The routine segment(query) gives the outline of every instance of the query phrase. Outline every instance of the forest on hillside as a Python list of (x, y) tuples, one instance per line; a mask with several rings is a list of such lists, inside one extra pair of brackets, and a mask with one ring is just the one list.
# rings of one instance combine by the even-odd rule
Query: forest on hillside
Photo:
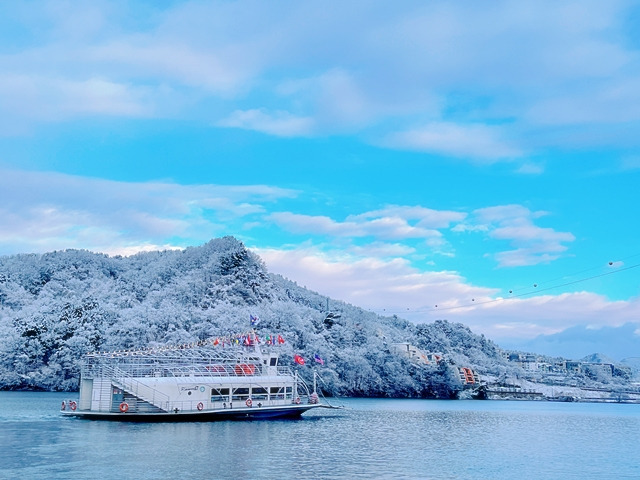
[[(322, 366), (311, 361), (302, 375), (309, 378), (313, 367), (319, 368), (325, 392), (332, 395), (453, 398), (463, 389), (455, 365), (471, 366), (479, 373), (497, 376), (517, 375), (517, 369), (507, 362), (496, 345), (485, 337), (473, 334), (466, 326), (445, 321), (416, 325), (395, 317), (382, 317), (352, 305), (330, 299), (301, 287), (294, 282), (268, 272), (262, 261), (234, 237), (224, 237), (186, 250), (140, 253), (131, 257), (109, 256), (78, 250), (59, 251), (43, 254), (25, 254), (0, 257), (0, 389), (77, 390), (80, 362), (85, 353), (181, 344), (244, 332), (250, 329), (250, 316), (258, 317), (257, 333), (262, 336), (281, 335), (286, 341), (279, 347), (283, 362), (293, 364), (294, 353), (312, 360), (316, 355), (325, 361)], [(390, 348), (396, 342), (408, 342), (427, 352), (440, 352), (447, 361), (429, 365), (417, 365)]]

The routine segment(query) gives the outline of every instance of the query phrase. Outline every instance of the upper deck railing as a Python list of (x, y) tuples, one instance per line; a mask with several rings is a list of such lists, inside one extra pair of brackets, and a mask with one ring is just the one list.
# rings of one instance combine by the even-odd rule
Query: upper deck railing
[(261, 365), (243, 363), (233, 364), (182, 364), (137, 362), (125, 363), (119, 362), (115, 364), (89, 362), (82, 366), (82, 376), (86, 378), (109, 377), (113, 375), (114, 367), (117, 367), (120, 375), (133, 378), (148, 377), (185, 377), (189, 376), (200, 377), (242, 377), (264, 375), (293, 375), (291, 368), (282, 366), (272, 367)]
[(292, 375), (291, 368), (284, 366), (274, 366), (268, 365), (269, 361), (273, 356), (256, 349), (252, 350), (229, 348), (225, 349), (197, 348), (199, 349), (145, 351), (139, 352), (116, 352), (100, 354), (91, 354), (87, 356), (82, 367), (82, 377), (87, 378), (111, 377), (115, 367), (121, 375), (133, 378), (146, 377), (183, 377), (187, 376), (204, 377), (243, 377), (261, 375)]

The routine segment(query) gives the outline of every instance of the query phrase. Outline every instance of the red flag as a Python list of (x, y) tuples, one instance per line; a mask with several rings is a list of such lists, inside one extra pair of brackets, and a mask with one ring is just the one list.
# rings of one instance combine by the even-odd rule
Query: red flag
[(279, 334), (277, 340), (279, 344), (283, 344), (285, 343), (285, 339), (280, 335)]
[(216, 338), (213, 343), (214, 346), (217, 346), (219, 344), (219, 340), (220, 339)]
[(294, 361), (300, 365), (305, 365), (305, 361), (304, 358), (297, 354), (295, 355), (294, 356)]

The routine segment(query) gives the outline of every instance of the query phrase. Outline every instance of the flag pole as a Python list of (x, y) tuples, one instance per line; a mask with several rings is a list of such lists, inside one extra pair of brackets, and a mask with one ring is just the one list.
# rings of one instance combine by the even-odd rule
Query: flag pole
[(316, 393), (317, 391), (317, 380), (316, 376), (317, 374), (316, 369), (314, 366), (313, 383), (313, 393)]

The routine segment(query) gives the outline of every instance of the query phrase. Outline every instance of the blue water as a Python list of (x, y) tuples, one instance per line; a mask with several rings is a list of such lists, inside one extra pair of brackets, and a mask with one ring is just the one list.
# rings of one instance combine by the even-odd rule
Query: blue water
[(640, 405), (524, 402), (346, 399), (344, 410), (323, 410), (308, 412), (299, 420), (227, 421), (208, 423), (173, 423), (143, 424), (93, 421), (59, 417), (59, 404), (69, 395), (54, 393), (0, 392), (0, 479), (53, 479), (339, 479), (640, 479)]

